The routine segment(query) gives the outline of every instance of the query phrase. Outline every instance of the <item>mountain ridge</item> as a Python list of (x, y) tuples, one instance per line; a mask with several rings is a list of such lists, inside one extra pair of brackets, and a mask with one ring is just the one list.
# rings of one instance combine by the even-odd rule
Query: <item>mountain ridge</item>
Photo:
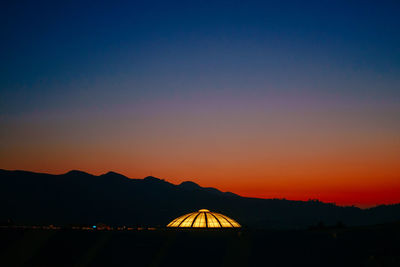
[(265, 199), (244, 197), (228, 192), (222, 192), (215, 188), (203, 187), (189, 180), (176, 185), (162, 179), (150, 176), (143, 179), (133, 179), (115, 172), (108, 172), (98, 176), (75, 170), (62, 174), (57, 175), (16, 170), (11, 171), (0, 169), (0, 198), (2, 209), (0, 216), (0, 222), (12, 218), (15, 222), (34, 223), (95, 223), (99, 221), (111, 224), (149, 225), (160, 226), (166, 225), (169, 221), (178, 216), (202, 208), (206, 208), (229, 215), (238, 220), (243, 225), (257, 228), (303, 228), (322, 222), (329, 224), (340, 222), (350, 225), (363, 225), (377, 223), (391, 222), (400, 220), (400, 205), (383, 205), (365, 210), (355, 207), (343, 207), (317, 201), (296, 201), (281, 199)]

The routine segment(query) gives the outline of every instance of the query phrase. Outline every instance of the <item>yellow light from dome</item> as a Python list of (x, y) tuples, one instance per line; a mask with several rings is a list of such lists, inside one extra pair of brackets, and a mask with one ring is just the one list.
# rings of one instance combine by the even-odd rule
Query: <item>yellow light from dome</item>
[(200, 211), (187, 214), (179, 217), (175, 219), (167, 225), (167, 227), (190, 228), (238, 228), (242, 226), (234, 220), (222, 214), (218, 213), (211, 212), (206, 209), (200, 209)]

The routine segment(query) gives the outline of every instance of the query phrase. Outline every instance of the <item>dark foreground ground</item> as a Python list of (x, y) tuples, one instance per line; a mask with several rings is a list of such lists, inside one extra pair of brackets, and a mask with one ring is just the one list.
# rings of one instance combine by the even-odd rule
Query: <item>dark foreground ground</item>
[(117, 231), (50, 230), (20, 229), (0, 229), (0, 266), (185, 266), (328, 266), (400, 266), (400, 224), (395, 224), (381, 226), (354, 228), (284, 231), (259, 231), (253, 230), (231, 231), (171, 231), (167, 230)]

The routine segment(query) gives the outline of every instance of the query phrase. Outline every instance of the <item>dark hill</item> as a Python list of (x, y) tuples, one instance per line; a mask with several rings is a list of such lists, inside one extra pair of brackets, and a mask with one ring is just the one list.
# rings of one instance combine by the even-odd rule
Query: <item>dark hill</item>
[(317, 201), (294, 201), (275, 199), (262, 199), (241, 197), (229, 192), (222, 192), (214, 188), (204, 188), (192, 182), (184, 182), (179, 185), (172, 184), (162, 179), (151, 177), (143, 179), (130, 179), (118, 173), (111, 172), (98, 176), (75, 170), (61, 175), (54, 175), (21, 171), (0, 170), (0, 198), (1, 208), (0, 221), (11, 219), (16, 223), (39, 224), (45, 223), (62, 224), (89, 224), (102, 222), (113, 225), (137, 225), (164, 226), (171, 220), (180, 215), (203, 208), (223, 213), (234, 218), (244, 226), (264, 228), (304, 228), (322, 222), (326, 225), (335, 224), (339, 221), (346, 225), (361, 225), (382, 223), (400, 220), (400, 205), (382, 206), (365, 210), (354, 207), (342, 207)]

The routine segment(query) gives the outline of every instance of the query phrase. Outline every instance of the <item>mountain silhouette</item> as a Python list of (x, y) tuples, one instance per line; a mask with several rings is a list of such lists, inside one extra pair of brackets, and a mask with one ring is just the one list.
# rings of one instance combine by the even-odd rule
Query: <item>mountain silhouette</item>
[(233, 218), (246, 227), (255, 228), (304, 228), (323, 223), (323, 225), (335, 225), (339, 222), (343, 225), (364, 225), (400, 221), (400, 205), (384, 205), (364, 210), (356, 207), (343, 207), (314, 200), (310, 201), (291, 201), (283, 199), (263, 199), (242, 197), (233, 193), (220, 191), (214, 188), (200, 186), (194, 182), (188, 181), (175, 185), (164, 180), (150, 176), (143, 179), (132, 179), (112, 171), (98, 176), (76, 170), (59, 175), (21, 171), (0, 170), (0, 221), (12, 220), (17, 223), (36, 224), (90, 224), (101, 222), (112, 225), (153, 226), (164, 226), (177, 216), (203, 208), (222, 213)]

